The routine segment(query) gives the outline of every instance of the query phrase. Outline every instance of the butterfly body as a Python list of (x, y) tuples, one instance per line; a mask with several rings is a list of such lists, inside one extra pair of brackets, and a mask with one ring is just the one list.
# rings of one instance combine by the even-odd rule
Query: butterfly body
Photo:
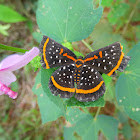
[(40, 45), (40, 50), (42, 54), (42, 58), (41, 63), (43, 67), (47, 69), (55, 67), (59, 67), (52, 75), (50, 78), (49, 83), (49, 87), (53, 95), (57, 96), (59, 94), (61, 98), (70, 98), (73, 96), (78, 100), (82, 102), (93, 101), (97, 100), (98, 99), (104, 94), (105, 90), (105, 86), (104, 81), (101, 75), (101, 73), (105, 73), (109, 76), (114, 76), (116, 70), (123, 71), (127, 65), (130, 59), (129, 57), (123, 55), (121, 43), (117, 42), (104, 48), (102, 48), (87, 55), (85, 58), (81, 57), (77, 58), (75, 54), (71, 51), (65, 47), (58, 43), (52, 39), (46, 36), (44, 36), (42, 41)]

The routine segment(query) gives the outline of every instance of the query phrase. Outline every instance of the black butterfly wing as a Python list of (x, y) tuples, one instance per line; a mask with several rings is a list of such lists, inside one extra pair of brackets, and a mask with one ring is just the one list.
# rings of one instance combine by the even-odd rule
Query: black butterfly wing
[(104, 73), (110, 76), (115, 74), (115, 72), (116, 70), (123, 71), (127, 65), (130, 59), (130, 57), (126, 56), (125, 57), (123, 51), (122, 53), (122, 48), (123, 48), (119, 42), (115, 42), (117, 43), (114, 43), (106, 47), (100, 49), (96, 51), (92, 52), (89, 54), (84, 58), (85, 64), (91, 65), (92, 66), (97, 70), (102, 73)]
[(58, 43), (52, 39), (46, 36), (43, 36), (43, 40), (41, 42), (40, 47), (40, 51), (42, 54), (42, 58), (41, 63), (43, 67), (48, 69), (54, 67), (65, 65), (67, 65), (74, 62), (77, 58), (75, 54), (71, 51), (65, 47)]
[(59, 69), (54, 72), (50, 78), (49, 83), (49, 87), (53, 95), (57, 96), (59, 94), (61, 98), (69, 98), (73, 96), (75, 92), (74, 82), (74, 78), (75, 68), (74, 64), (72, 64), (65, 66), (61, 66)]
[(92, 67), (88, 65), (85, 65), (85, 63), (82, 67), (81, 73), (79, 79), (79, 81), (77, 85), (75, 97), (76, 99), (82, 102), (94, 101), (98, 99), (104, 94), (105, 90), (105, 86), (104, 81), (102, 77), (98, 71)]

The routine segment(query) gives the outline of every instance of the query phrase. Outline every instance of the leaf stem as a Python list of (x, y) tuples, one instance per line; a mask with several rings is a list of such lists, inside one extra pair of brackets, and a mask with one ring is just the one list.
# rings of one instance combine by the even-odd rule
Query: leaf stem
[(100, 109), (101, 111), (101, 107), (98, 107), (97, 111), (95, 115), (94, 120), (96, 120), (98, 115), (99, 115)]
[(91, 47), (86, 41), (82, 40), (83, 44), (84, 42), (84, 45), (88, 46), (86, 47), (89, 48), (90, 51), (94, 51)]
[(133, 8), (132, 12), (131, 12), (127, 22), (122, 32), (122, 35), (124, 35), (126, 31), (131, 20), (136, 10), (136, 6), (139, 4), (140, 0), (137, 0)]
[(1, 44), (0, 45), (0, 49), (6, 50), (9, 51), (17, 52), (22, 53), (26, 53), (24, 52), (29, 51), (24, 49), (14, 47)]

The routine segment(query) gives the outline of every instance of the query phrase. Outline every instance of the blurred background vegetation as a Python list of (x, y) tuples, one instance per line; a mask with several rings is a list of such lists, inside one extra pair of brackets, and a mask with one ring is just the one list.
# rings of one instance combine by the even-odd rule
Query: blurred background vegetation
[[(63, 139), (63, 127), (66, 123), (65, 119), (62, 117), (56, 121), (48, 123), (44, 125), (41, 124), (41, 118), (37, 101), (37, 97), (33, 94), (32, 89), (35, 79), (37, 72), (33, 73), (34, 68), (29, 64), (21, 69), (15, 72), (18, 80), (11, 85), (12, 90), (17, 91), (19, 95), (17, 100), (12, 100), (7, 96), (0, 96), (0, 140), (17, 140), (22, 139), (26, 140), (33, 139)], [(93, 32), (85, 41), (94, 48), (98, 49), (99, 48), (104, 47), (104, 42), (111, 45), (111, 42), (116, 41), (116, 38), (121, 42), (128, 45), (125, 48), (125, 54), (140, 40), (140, 0), (102, 0), (102, 5), (104, 9), (103, 15), (100, 21), (95, 27)], [(7, 45), (21, 48), (28, 49), (28, 50), (34, 46), (38, 46), (40, 39), (38, 34), (39, 30), (36, 22), (36, 18), (37, 0), (0, 0), (0, 43)], [(129, 123), (124, 126), (123, 122), (119, 122), (119, 140), (129, 139), (136, 140), (140, 140), (140, 126), (136, 121), (129, 119), (128, 121)], [(112, 99), (114, 94), (110, 94), (110, 96), (106, 98), (106, 103), (105, 107), (101, 109), (101, 113), (113, 116), (116, 111)], [(78, 41), (73, 43), (74, 49), (84, 54), (85, 55), (91, 51), (84, 45), (82, 41)], [(7, 51), (0, 50), (0, 60), (13, 53)], [(97, 109), (96, 107), (91, 107), (88, 109), (91, 113), (95, 113)], [(7, 8), (7, 15), (2, 15), (3, 8)], [(105, 139), (103, 135), (99, 133), (99, 139)], [(110, 89), (114, 93), (114, 89)], [(13, 18), (10, 16), (13, 15)], [(96, 2), (96, 0), (93, 1)]]

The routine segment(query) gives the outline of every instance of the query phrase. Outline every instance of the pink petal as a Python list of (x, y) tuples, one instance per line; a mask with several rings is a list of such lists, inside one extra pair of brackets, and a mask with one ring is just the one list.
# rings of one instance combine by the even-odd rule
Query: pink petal
[[(7, 86), (9, 86), (11, 83), (16, 81), (16, 76), (11, 72), (7, 72), (9, 71), (5, 72), (0, 72), (0, 82), (6, 85)], [(4, 92), (0, 91), (0, 95), (4, 94)]]
[(19, 69), (24, 66), (28, 64), (33, 58), (39, 54), (39, 49), (37, 47), (33, 47), (29, 52), (27, 52), (23, 55), (18, 55), (16, 54), (9, 56), (3, 60), (0, 64), (0, 72), (5, 71), (13, 71)]
[(1, 72), (0, 70), (0, 82), (6, 85), (7, 86), (9, 86), (11, 83), (16, 81), (16, 77), (12, 72), (8, 71)]

